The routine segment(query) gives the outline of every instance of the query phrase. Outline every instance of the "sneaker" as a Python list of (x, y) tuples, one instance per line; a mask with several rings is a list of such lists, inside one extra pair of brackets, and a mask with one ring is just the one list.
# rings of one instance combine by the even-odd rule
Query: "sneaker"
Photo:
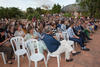
[(82, 52), (75, 52), (77, 53), (72, 53), (73, 56), (80, 54)]
[(85, 51), (90, 51), (90, 49), (88, 48), (85, 48), (81, 50)]
[(13, 64), (13, 62), (11, 61), (7, 61), (8, 64)]
[(93, 40), (90, 38), (88, 38), (88, 40)]
[(67, 60), (66, 58), (66, 62), (72, 62), (73, 60), (74, 59), (69, 59)]

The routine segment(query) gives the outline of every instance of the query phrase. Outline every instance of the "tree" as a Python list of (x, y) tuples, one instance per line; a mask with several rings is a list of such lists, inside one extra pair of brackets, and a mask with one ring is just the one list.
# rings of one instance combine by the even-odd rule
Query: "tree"
[(0, 7), (0, 18), (17, 18), (22, 16), (23, 14), (23, 12), (19, 9), (14, 7), (8, 8), (6, 8)]
[(34, 13), (35, 10), (32, 8), (30, 7), (26, 9), (26, 11), (29, 15), (30, 14)]
[(64, 15), (63, 16), (67, 18), (72, 17), (72, 14), (70, 13), (64, 13)]
[(9, 8), (10, 17), (13, 18), (17, 18), (21, 17), (23, 13), (20, 9), (13, 7), (11, 8)]
[(29, 14), (27, 17), (28, 20), (32, 20), (33, 16), (34, 17), (37, 19), (41, 19), (41, 18), (40, 14), (36, 11), (32, 14)]
[(100, 0), (80, 0), (80, 2), (79, 3), (82, 8), (87, 7), (88, 7), (89, 12), (91, 17), (95, 17), (96, 12), (98, 12), (99, 15), (99, 12), (97, 11), (100, 11), (100, 4), (99, 6)]
[(36, 8), (35, 12), (39, 12), (37, 13), (42, 14), (42, 10), (39, 6), (38, 8)]
[(52, 9), (52, 13), (60, 13), (61, 11), (61, 7), (58, 3), (57, 6), (55, 3)]

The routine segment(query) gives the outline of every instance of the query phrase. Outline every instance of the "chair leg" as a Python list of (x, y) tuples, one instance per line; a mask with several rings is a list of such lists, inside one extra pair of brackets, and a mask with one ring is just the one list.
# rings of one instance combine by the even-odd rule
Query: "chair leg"
[(49, 54), (48, 56), (47, 54), (47, 64), (48, 62), (48, 61), (50, 58)]
[(18, 66), (19, 67), (20, 67), (20, 56), (17, 56)]
[(73, 46), (73, 49), (75, 49), (75, 45), (74, 47), (75, 44), (71, 45)]
[(47, 67), (47, 62), (44, 56), (45, 67)]
[(29, 67), (31, 67), (31, 60), (29, 60)]
[(37, 67), (37, 62), (35, 62), (35, 67)]
[(5, 65), (6, 63), (5, 56), (3, 52), (2, 55), (2, 56), (4, 63)]
[(29, 58), (29, 54), (27, 53), (26, 52), (28, 60), (31, 60)]
[(58, 67), (60, 67), (60, 58), (61, 57), (57, 56)]
[(60, 60), (61, 62), (61, 56), (59, 56)]

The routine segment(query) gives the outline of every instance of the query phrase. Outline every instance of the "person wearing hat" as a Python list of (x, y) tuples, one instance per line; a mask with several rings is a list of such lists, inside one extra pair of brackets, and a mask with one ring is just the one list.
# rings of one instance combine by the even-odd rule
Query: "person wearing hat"
[(4, 52), (6, 54), (7, 58), (7, 62), (8, 64), (12, 64), (12, 61), (11, 60), (13, 55), (13, 51), (11, 47), (8, 47), (9, 41), (10, 38), (6, 38), (5, 35), (5, 29), (0, 29), (0, 52)]

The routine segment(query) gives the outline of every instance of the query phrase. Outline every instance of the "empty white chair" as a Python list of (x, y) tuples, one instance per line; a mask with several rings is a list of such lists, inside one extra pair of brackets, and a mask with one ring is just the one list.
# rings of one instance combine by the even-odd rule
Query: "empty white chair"
[(45, 59), (45, 56), (41, 53), (39, 49), (38, 42), (36, 39), (30, 39), (26, 41), (25, 44), (27, 47), (27, 48), (29, 55), (29, 67), (30, 67), (31, 63), (31, 61), (34, 61), (35, 65), (35, 67), (37, 67), (37, 63), (42, 60), (44, 59), (44, 60), (46, 67), (47, 67), (47, 63)]
[(2, 56), (4, 64), (6, 64), (6, 60), (5, 57), (4, 52), (0, 52), (0, 53)]
[(50, 58), (51, 57), (56, 57), (57, 59), (58, 67), (60, 67), (60, 62), (61, 58), (60, 55), (55, 55), (51, 53), (48, 51), (47, 60), (47, 64), (48, 62), (48, 61)]
[(26, 50), (24, 45), (24, 41), (23, 37), (19, 36), (17, 36), (12, 38), (11, 38), (10, 42), (11, 42), (12, 47), (15, 54), (15, 59), (17, 59), (18, 63), (18, 67), (20, 67), (20, 56), (22, 56), (26, 54), (27, 54), (28, 57), (28, 54)]

